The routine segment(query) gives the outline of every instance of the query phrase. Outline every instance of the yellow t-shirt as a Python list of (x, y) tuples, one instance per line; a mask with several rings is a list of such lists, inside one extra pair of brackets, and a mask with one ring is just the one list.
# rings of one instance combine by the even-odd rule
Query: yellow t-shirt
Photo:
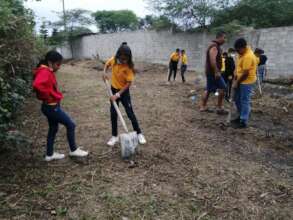
[(244, 71), (248, 71), (249, 73), (247, 79), (240, 83), (245, 84), (252, 84), (256, 82), (256, 75), (257, 65), (257, 61), (256, 57), (250, 47), (247, 47), (245, 52), (243, 55), (239, 55), (237, 61), (237, 69), (236, 73), (238, 78), (242, 75)]
[(221, 72), (225, 72), (225, 59), (226, 58), (222, 57), (222, 63)]
[(112, 69), (111, 84), (115, 89), (119, 89), (119, 90), (125, 87), (127, 83), (132, 82), (134, 79), (134, 71), (126, 64), (115, 63), (115, 58), (113, 57), (107, 61), (105, 65), (109, 68), (110, 66)]
[(188, 63), (188, 59), (186, 54), (183, 54), (182, 57), (182, 63), (183, 65), (187, 65)]
[(175, 52), (173, 52), (170, 57), (171, 60), (175, 62), (178, 62), (180, 58), (180, 54), (179, 54)]

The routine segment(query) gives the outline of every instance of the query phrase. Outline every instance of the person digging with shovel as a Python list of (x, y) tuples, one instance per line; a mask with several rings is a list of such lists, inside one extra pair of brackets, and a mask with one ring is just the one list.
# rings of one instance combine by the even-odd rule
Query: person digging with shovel
[(111, 58), (106, 62), (105, 67), (103, 78), (104, 81), (108, 81), (109, 79), (107, 72), (110, 68), (112, 69), (111, 80), (111, 89), (113, 94), (110, 99), (111, 99), (111, 104), (110, 111), (111, 115), (112, 135), (110, 139), (107, 143), (108, 146), (113, 146), (119, 142), (118, 133), (118, 128), (117, 124), (118, 120), (118, 116), (113, 103), (116, 101), (119, 105), (120, 101), (125, 109), (126, 113), (132, 124), (133, 128), (137, 133), (138, 141), (141, 144), (146, 144), (146, 140), (140, 128), (132, 107), (131, 100), (130, 91), (130, 87), (134, 79), (134, 66), (131, 49), (126, 45), (121, 45), (117, 52), (115, 56)]
[(251, 96), (253, 89), (254, 84), (256, 81), (257, 61), (256, 57), (251, 49), (247, 44), (246, 39), (240, 38), (235, 41), (234, 47), (238, 54), (236, 73), (234, 81), (232, 86), (235, 91), (235, 102), (239, 116), (232, 121), (233, 127), (238, 128), (245, 128), (247, 127), (251, 109)]

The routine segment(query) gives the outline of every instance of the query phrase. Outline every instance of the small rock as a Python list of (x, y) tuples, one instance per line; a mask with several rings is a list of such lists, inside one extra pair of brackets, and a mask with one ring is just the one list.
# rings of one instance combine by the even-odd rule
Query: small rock
[(52, 210), (51, 213), (51, 215), (56, 215), (57, 214), (55, 210)]
[(260, 198), (262, 198), (268, 195), (270, 193), (266, 192), (268, 193), (264, 193), (260, 195)]
[(288, 113), (288, 109), (285, 107), (281, 108), (287, 113)]

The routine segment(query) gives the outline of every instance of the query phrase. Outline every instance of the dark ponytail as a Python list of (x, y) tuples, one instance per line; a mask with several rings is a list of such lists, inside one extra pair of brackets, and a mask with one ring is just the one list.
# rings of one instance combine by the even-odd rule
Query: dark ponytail
[(61, 54), (56, 51), (52, 50), (53, 51), (49, 51), (45, 56), (45, 59), (41, 59), (38, 64), (37, 67), (40, 67), (42, 65), (46, 65), (48, 66), (50, 61), (52, 63), (61, 62), (63, 60), (63, 56)]

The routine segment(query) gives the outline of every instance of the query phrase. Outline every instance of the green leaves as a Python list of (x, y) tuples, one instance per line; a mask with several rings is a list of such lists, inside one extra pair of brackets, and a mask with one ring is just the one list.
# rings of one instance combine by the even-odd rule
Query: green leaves
[(139, 21), (137, 17), (132, 11), (128, 10), (121, 10), (117, 11), (98, 11), (92, 15), (96, 18), (95, 19), (98, 27), (101, 33), (110, 33), (119, 31), (130, 30), (134, 30), (138, 28)]
[(196, 0), (146, 0), (149, 4), (156, 14), (165, 16), (170, 20), (178, 25), (183, 29), (202, 28), (224, 28), (228, 30), (235, 26), (250, 26), (256, 28), (263, 28), (293, 25), (293, 0), (287, 0), (278, 1), (274, 0)]
[(167, 17), (172, 21), (179, 25), (185, 29), (190, 29), (196, 27), (206, 27), (209, 23), (213, 15), (214, 11), (218, 8), (222, 8), (227, 1), (223, 0), (157, 0), (147, 0), (152, 7), (159, 15), (163, 15)]
[(37, 39), (34, 35), (33, 26), (34, 28), (34, 19), (30, 10), (25, 9), (23, 6), (22, 1), (18, 0), (0, 0), (0, 50), (0, 146), (7, 142), (12, 146), (12, 142), (16, 143), (20, 143), (21, 139), (17, 132), (11, 132), (11, 128), (14, 127), (12, 123), (16, 113), (19, 109), (30, 89), (30, 81), (32, 74), (31, 72), (33, 64), (38, 57), (40, 52), (40, 47), (38, 46)]
[[(69, 43), (77, 37), (78, 35), (86, 33), (92, 33), (92, 31), (88, 28), (87, 27), (92, 24), (94, 23), (94, 22), (91, 16), (91, 12), (86, 10), (80, 9), (73, 9), (65, 12), (65, 18), (63, 13), (58, 13), (59, 17), (58, 21), (51, 24), (51, 27), (53, 27), (53, 31), (52, 35), (49, 40), (49, 44), (52, 45), (56, 46), (57, 45), (61, 45), (67, 41), (69, 41)], [(63, 24), (65, 20), (66, 24)], [(64, 30), (65, 28), (66, 26), (66, 30)]]

